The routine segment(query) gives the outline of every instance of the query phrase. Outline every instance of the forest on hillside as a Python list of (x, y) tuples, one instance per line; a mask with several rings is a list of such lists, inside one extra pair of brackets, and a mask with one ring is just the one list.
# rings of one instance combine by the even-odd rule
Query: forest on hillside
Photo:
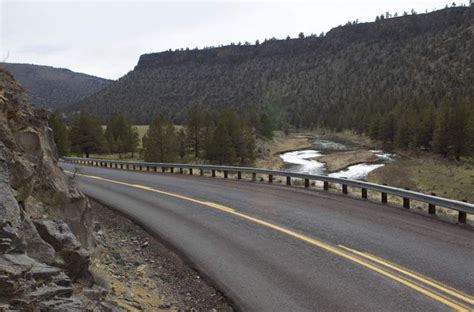
[(388, 18), (377, 17), (375, 22), (361, 24), (354, 22), (333, 29), (325, 35), (283, 40), (272, 39), (253, 45), (236, 45), (198, 50), (171, 51), (142, 55), (135, 69), (103, 90), (70, 107), (69, 111), (85, 110), (105, 120), (114, 112), (123, 112), (137, 123), (149, 123), (152, 117), (162, 114), (176, 123), (183, 123), (190, 107), (198, 105), (202, 110), (215, 113), (229, 107), (241, 112), (252, 112), (259, 116), (280, 116), (276, 126), (289, 125), (299, 128), (323, 127), (337, 130), (351, 129), (400, 147), (433, 148), (444, 154), (453, 153), (457, 156), (471, 153), (473, 144), (471, 139), (474, 120), (474, 78), (472, 54), (474, 50), (474, 8), (456, 7), (425, 14), (417, 14)]
[(26, 90), (31, 99), (33, 105), (52, 110), (63, 108), (76, 102), (81, 100), (86, 97), (97, 92), (108, 85), (113, 81), (110, 80), (75, 72), (67, 69), (47, 66), (28, 64), (6, 63), (0, 63), (0, 65), (9, 71), (21, 84)]

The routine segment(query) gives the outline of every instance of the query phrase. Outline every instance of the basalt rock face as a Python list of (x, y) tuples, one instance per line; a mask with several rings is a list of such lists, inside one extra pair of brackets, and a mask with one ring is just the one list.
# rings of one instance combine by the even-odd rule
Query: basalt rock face
[(59, 168), (56, 149), (48, 123), (46, 111), (33, 109), (23, 89), (6, 70), (0, 68), (0, 310), (12, 308), (24, 310), (84, 310), (84, 302), (75, 297), (71, 281), (89, 282), (89, 253), (86, 248), (91, 247), (93, 243), (90, 229), (89, 204), (86, 198)]

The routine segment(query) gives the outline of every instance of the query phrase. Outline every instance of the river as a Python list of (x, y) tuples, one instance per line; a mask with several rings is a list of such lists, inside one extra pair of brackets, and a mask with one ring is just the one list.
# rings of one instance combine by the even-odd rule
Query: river
[(328, 172), (325, 164), (314, 159), (319, 156), (326, 155), (337, 152), (355, 150), (356, 148), (348, 145), (326, 140), (316, 139), (312, 144), (314, 149), (293, 151), (284, 153), (280, 155), (285, 165), (284, 169), (290, 171), (302, 173), (325, 175), (333, 177), (353, 179), (361, 180), (365, 180), (370, 172), (385, 165), (386, 163), (394, 161), (396, 159), (396, 155), (379, 150), (372, 150), (379, 160), (373, 163), (363, 163), (350, 166), (340, 171), (329, 173)]

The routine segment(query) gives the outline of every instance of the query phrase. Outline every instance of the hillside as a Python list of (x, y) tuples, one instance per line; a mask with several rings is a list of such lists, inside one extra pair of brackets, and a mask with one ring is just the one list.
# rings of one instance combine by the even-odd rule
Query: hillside
[(6, 68), (21, 84), (26, 90), (32, 100), (32, 104), (38, 107), (47, 108), (52, 110), (62, 108), (78, 101), (100, 90), (110, 84), (113, 81), (97, 77), (71, 71), (67, 69), (46, 66), (26, 64), (0, 63), (0, 65)]
[(134, 70), (102, 90), (67, 109), (72, 112), (84, 109), (105, 120), (112, 112), (124, 112), (134, 118), (137, 123), (148, 123), (156, 114), (165, 113), (179, 123), (183, 121), (188, 107), (199, 104), (204, 110), (217, 111), (230, 106), (244, 112), (255, 110), (262, 111), (277, 107), (284, 107), (288, 113), (290, 123), (298, 127), (323, 126), (334, 128), (350, 128), (368, 132), (371, 121), (399, 107), (435, 105), (439, 106), (448, 98), (461, 97), (472, 103), (474, 96), (474, 78), (472, 54), (474, 50), (474, 9), (465, 7), (449, 8), (426, 14), (403, 16), (370, 23), (350, 24), (334, 28), (322, 37), (309, 37), (302, 39), (270, 40), (258, 45), (236, 45), (198, 50), (168, 51), (142, 55)]

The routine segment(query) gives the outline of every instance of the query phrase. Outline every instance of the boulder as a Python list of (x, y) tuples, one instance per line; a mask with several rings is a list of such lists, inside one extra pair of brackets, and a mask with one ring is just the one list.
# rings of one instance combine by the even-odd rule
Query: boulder
[(35, 220), (34, 223), (38, 232), (42, 239), (51, 245), (56, 251), (60, 251), (64, 249), (72, 250), (79, 249), (81, 245), (72, 232), (69, 227), (64, 221), (60, 220)]
[(25, 242), (26, 246), (26, 254), (40, 261), (44, 262), (48, 264), (54, 264), (56, 257), (54, 248), (52, 246), (42, 239), (32, 221), (25, 215), (23, 222), (23, 238)]
[(71, 278), (74, 281), (80, 278), (89, 279), (91, 276), (89, 270), (88, 270), (90, 262), (90, 253), (86, 250), (81, 248), (77, 250), (69, 250), (65, 249), (58, 252), (57, 265), (65, 270)]

